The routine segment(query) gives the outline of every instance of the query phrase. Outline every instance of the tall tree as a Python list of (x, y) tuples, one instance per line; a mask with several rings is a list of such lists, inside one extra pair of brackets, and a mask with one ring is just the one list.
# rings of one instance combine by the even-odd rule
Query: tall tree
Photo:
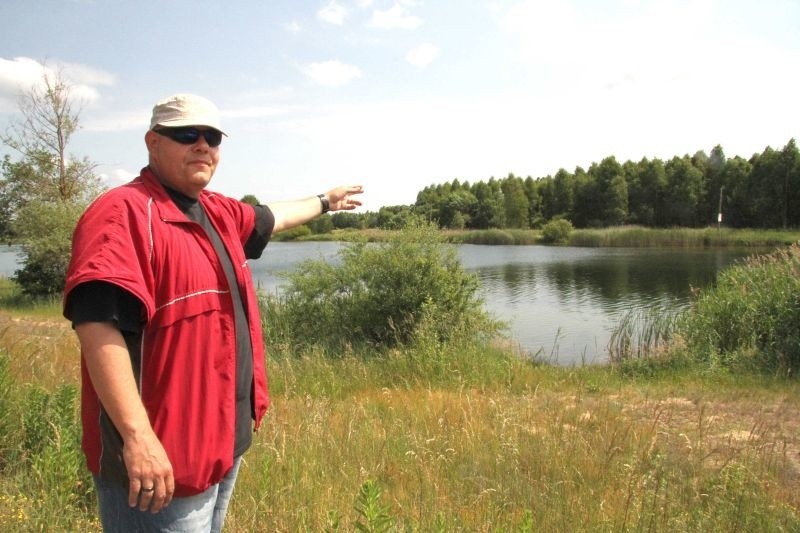
[(722, 174), (721, 182), (725, 185), (721, 195), (722, 201), (717, 203), (722, 203), (723, 223), (733, 227), (753, 227), (752, 203), (749, 196), (748, 181), (753, 166), (750, 162), (741, 157), (737, 156), (726, 161)]
[(601, 224), (597, 204), (597, 185), (594, 176), (580, 167), (577, 167), (574, 173), (575, 181), (575, 193), (573, 218), (572, 222), (577, 227), (587, 227), (598, 226)]
[(482, 181), (472, 185), (472, 192), (476, 200), (471, 213), (470, 223), (469, 227), (476, 229), (483, 229), (503, 227), (505, 222), (503, 203), (503, 195), (496, 180), (491, 179), (488, 183)]
[(504, 205), (507, 227), (514, 228), (529, 228), (529, 200), (525, 193), (524, 183), (521, 178), (516, 177), (511, 173), (502, 183), (501, 190), (503, 191)]
[(439, 217), (439, 225), (444, 228), (461, 229), (469, 223), (470, 213), (473, 209), (477, 201), (470, 191), (460, 189), (460, 188), (450, 188), (450, 193), (443, 197), (440, 202), (438, 207)]
[(556, 216), (569, 219), (573, 216), (575, 189), (575, 177), (571, 174), (561, 167), (553, 178), (553, 184), (552, 199), (553, 201), (551, 217)]
[(718, 220), (718, 215), (722, 212), (725, 189), (727, 186), (724, 180), (725, 173), (726, 159), (722, 146), (718, 145), (712, 149), (704, 169), (705, 192), (698, 208), (699, 223), (711, 223)]
[(768, 147), (760, 154), (751, 157), (752, 169), (749, 175), (747, 191), (751, 223), (753, 227), (775, 228), (782, 227), (784, 218), (784, 206), (786, 202), (786, 174), (784, 170), (784, 159), (782, 153)]
[(69, 154), (68, 149), (73, 136), (79, 127), (80, 106), (72, 94), (70, 86), (60, 72), (52, 73), (45, 70), (40, 83), (21, 95), (19, 106), (20, 116), (0, 138), (4, 145), (21, 155), (17, 162), (7, 156), (3, 161), (0, 185), (0, 214), (5, 217), (4, 224), (23, 244), (22, 270), (17, 271), (16, 278), (25, 292), (34, 295), (55, 294), (61, 291), (70, 253), (70, 238), (72, 230), (82, 209), (101, 189), (101, 182), (94, 172), (95, 165), (87, 157), (77, 158)]
[(424, 188), (418, 193), (414, 207), (414, 211), (424, 220), (434, 222), (438, 224), (438, 217), (437, 206), (439, 202), (440, 195), (436, 186), (432, 185)]
[(626, 219), (628, 211), (628, 197), (627, 184), (624, 177), (621, 165), (612, 156), (603, 159), (599, 165), (593, 165), (590, 169), (590, 174), (594, 175), (596, 186), (596, 214), (598, 222), (604, 226), (622, 224)]
[[(36, 85), (21, 95), (19, 102), (20, 119), (11, 123), (6, 133), (0, 136), (1, 142), (21, 155), (23, 162), (32, 172), (36, 186), (35, 197), (65, 201), (87, 201), (100, 190), (100, 180), (94, 175), (95, 164), (86, 157), (80, 159), (68, 154), (68, 148), (74, 134), (79, 128), (80, 105), (73, 96), (71, 87), (60, 72), (51, 73), (45, 70), (41, 79), (41, 84)], [(13, 173), (3, 176), (8, 180), (14, 180), (17, 176)], [(23, 206), (30, 198), (26, 196), (18, 207)]]
[(622, 166), (628, 188), (629, 210), (628, 220), (633, 223), (648, 226), (654, 226), (663, 225), (663, 198), (666, 187), (666, 176), (663, 162), (658, 159), (649, 160), (645, 157), (637, 163), (627, 162)]
[(525, 179), (524, 184), (525, 194), (529, 201), (528, 213), (529, 227), (539, 227), (544, 223), (543, 214), (543, 202), (541, 192), (540, 184), (539, 180), (535, 180), (529, 176)]
[(782, 226), (784, 229), (788, 227), (797, 225), (800, 220), (800, 190), (800, 153), (793, 137), (781, 151), (781, 162), (784, 185), (783, 189), (782, 216)]
[(689, 227), (695, 226), (697, 222), (697, 207), (702, 195), (703, 187), (703, 173), (693, 165), (691, 160), (688, 156), (681, 158), (676, 156), (665, 165), (665, 169), (667, 180), (667, 187), (665, 195), (665, 225)]

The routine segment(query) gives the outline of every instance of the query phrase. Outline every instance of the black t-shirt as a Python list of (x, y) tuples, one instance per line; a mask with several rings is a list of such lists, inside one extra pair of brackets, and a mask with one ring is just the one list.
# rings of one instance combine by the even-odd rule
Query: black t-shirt
[[(252, 424), (253, 412), (252, 385), (253, 381), (252, 348), (249, 333), (249, 325), (231, 260), (220, 238), (199, 202), (176, 191), (166, 188), (177, 207), (191, 220), (201, 225), (208, 235), (223, 268), (233, 301), (237, 352), (236, 413), (234, 457), (241, 456), (252, 444)], [(69, 293), (65, 313), (74, 326), (86, 322), (113, 322), (121, 331), (130, 354), (138, 354), (141, 348), (144, 312), (142, 303), (132, 294), (116, 285), (102, 281), (90, 281), (77, 286)], [(274, 225), (274, 216), (268, 206), (254, 206), (256, 217), (255, 227), (244, 247), (246, 258), (251, 259), (259, 258), (269, 241)], [(137, 367), (139, 359), (132, 356), (132, 363)], [(134, 367), (134, 373), (138, 381), (139, 369)], [(199, 343), (198, 348), (202, 348), (203, 343)]]

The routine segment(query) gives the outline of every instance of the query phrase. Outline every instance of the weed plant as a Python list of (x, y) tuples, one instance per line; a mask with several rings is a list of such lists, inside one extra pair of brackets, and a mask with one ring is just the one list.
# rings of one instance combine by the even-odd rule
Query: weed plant
[(689, 351), (699, 360), (711, 366), (718, 365), (729, 368), (775, 372), (796, 375), (800, 367), (800, 246), (793, 245), (765, 255), (751, 257), (742, 264), (733, 266), (721, 272), (714, 287), (704, 291), (683, 318), (679, 328), (687, 343)]

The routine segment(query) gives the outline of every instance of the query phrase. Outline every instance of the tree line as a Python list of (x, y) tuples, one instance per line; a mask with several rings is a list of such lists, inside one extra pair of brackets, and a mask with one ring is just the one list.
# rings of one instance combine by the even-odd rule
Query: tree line
[(553, 220), (567, 220), (576, 228), (597, 228), (621, 225), (639, 225), (649, 227), (704, 227), (720, 224), (735, 228), (800, 228), (800, 152), (793, 138), (780, 150), (769, 147), (747, 159), (740, 156), (727, 158), (721, 146), (714, 147), (708, 156), (703, 150), (665, 161), (657, 158), (619, 163), (615, 157), (609, 156), (585, 169), (578, 167), (572, 172), (561, 169), (553, 175), (537, 178), (510, 175), (472, 183), (456, 179), (428, 186), (419, 192), (415, 204), (382, 207), (378, 212), (358, 213), (336, 213), (332, 217), (319, 219), (310, 229), (315, 233), (323, 233), (334, 228), (370, 228), (399, 229), (418, 218), (433, 222), (443, 229), (538, 228)]
[(787, 228), (800, 226), (800, 153), (793, 138), (781, 150), (769, 148), (747, 159), (738, 156), (727, 159), (721, 146), (714, 147), (709, 156), (703, 151), (666, 161), (644, 158), (638, 162), (628, 161), (620, 163), (612, 155), (586, 169), (578, 167), (572, 172), (562, 169), (552, 175), (537, 179), (520, 177), (510, 174), (504, 178), (473, 183), (454, 181), (429, 186), (418, 193), (413, 212), (437, 223), (443, 228), (536, 228), (553, 219), (567, 219), (576, 227), (602, 227), (631, 224), (653, 227), (701, 227), (718, 224), (720, 212), (725, 226), (740, 228)]

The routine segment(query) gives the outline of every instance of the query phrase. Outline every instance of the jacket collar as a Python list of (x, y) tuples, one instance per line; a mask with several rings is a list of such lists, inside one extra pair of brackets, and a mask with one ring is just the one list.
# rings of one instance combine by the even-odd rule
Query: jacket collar
[[(154, 202), (159, 215), (163, 220), (176, 221), (187, 221), (186, 216), (173, 200), (163, 184), (158, 179), (152, 169), (148, 166), (141, 170), (139, 178), (145, 186)], [(198, 201), (202, 203), (203, 198), (208, 194), (203, 190)]]

